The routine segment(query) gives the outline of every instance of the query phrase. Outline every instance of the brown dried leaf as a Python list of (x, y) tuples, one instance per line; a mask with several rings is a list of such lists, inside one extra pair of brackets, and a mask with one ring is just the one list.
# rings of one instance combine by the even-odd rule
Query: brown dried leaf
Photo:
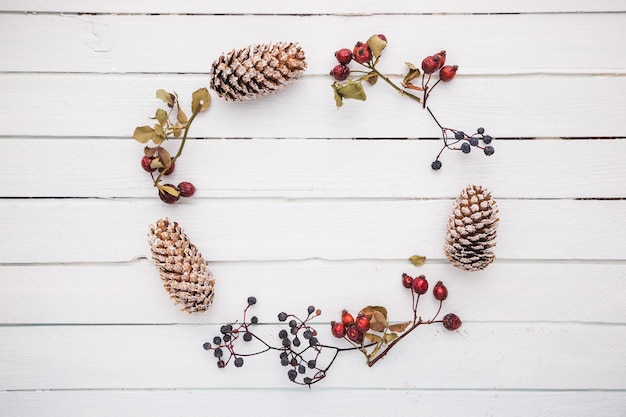
[(210, 94), (206, 88), (201, 88), (197, 90), (192, 94), (192, 106), (191, 104), (192, 113), (198, 113), (207, 110), (211, 102)]
[(385, 330), (388, 326), (388, 323), (385, 316), (379, 311), (374, 311), (370, 320), (370, 329), (376, 331), (381, 332)]
[(404, 332), (412, 322), (410, 321), (403, 323), (399, 323), (393, 324), (388, 326), (389, 331), (396, 332)]
[(146, 143), (152, 139), (154, 133), (154, 129), (152, 127), (148, 126), (141, 126), (136, 128), (135, 129), (133, 135), (134, 139), (141, 143)]
[(157, 109), (155, 114), (155, 118), (159, 123), (162, 127), (168, 126), (167, 125), (168, 118), (167, 113), (165, 110), (158, 108), (160, 109)]
[(155, 155), (157, 151), (157, 148), (154, 148), (146, 146), (144, 149), (144, 155), (150, 157), (156, 156)]
[(370, 49), (374, 57), (378, 59), (381, 55), (382, 51), (387, 45), (387, 41), (380, 38), (379, 35), (375, 34), (370, 37), (366, 42)]
[(364, 333), (364, 337), (369, 341), (372, 343), (379, 343), (383, 340), (381, 336), (372, 333), (366, 332), (368, 333)]
[(188, 120), (187, 116), (181, 108), (179, 104), (178, 103), (177, 110), (177, 121), (181, 124), (186, 124)]
[(162, 147), (158, 147), (157, 150), (158, 159), (164, 167), (169, 167), (171, 163), (171, 157), (170, 153), (166, 149)]
[(160, 145), (166, 138), (166, 136), (162, 126), (158, 124), (154, 124), (154, 131), (152, 136), (152, 140), (155, 144)]
[(167, 104), (171, 108), (172, 108), (174, 103), (175, 97), (175, 95), (168, 92), (162, 89), (158, 89), (156, 93), (156, 98), (160, 99)]
[(359, 315), (364, 315), (368, 317), (371, 320), (372, 317), (374, 312), (378, 311), (379, 312), (383, 315), (386, 320), (387, 316), (387, 310), (385, 307), (381, 306), (368, 306), (360, 310)]
[(181, 137), (182, 133), (182, 129), (181, 129), (180, 125), (176, 124), (173, 129), (173, 135), (177, 138)]
[(170, 194), (174, 196), (177, 196), (181, 193), (176, 188), (168, 185), (159, 185), (158, 188), (164, 192), (168, 194)]

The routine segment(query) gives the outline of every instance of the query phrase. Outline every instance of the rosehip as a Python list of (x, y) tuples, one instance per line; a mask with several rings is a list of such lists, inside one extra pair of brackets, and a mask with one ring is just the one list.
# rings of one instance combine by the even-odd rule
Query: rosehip
[(442, 321), (445, 328), (448, 330), (452, 331), (457, 329), (461, 327), (462, 323), (461, 319), (456, 315), (452, 313), (445, 315)]
[(382, 34), (378, 34), (377, 36), (382, 40), (386, 42), (387, 42), (387, 40), (386, 36)]
[(157, 169), (155, 168), (151, 168), (151, 163), (154, 159), (154, 157), (143, 156), (141, 160), (141, 165), (144, 170), (148, 172), (153, 172)]
[(448, 291), (445, 285), (440, 281), (439, 280), (435, 286), (434, 286), (433, 290), (433, 294), (436, 299), (440, 301), (442, 301), (446, 299), (448, 295)]
[(346, 334), (348, 338), (352, 341), (356, 343), (361, 343), (363, 339), (363, 335), (357, 328), (354, 324), (346, 328)]
[(372, 59), (372, 55), (370, 47), (366, 44), (361, 42), (357, 42), (353, 50), (353, 57), (355, 61), (362, 64), (368, 62)]
[(441, 80), (442, 81), (446, 82), (450, 81), (455, 77), (458, 67), (457, 65), (452, 66), (448, 65), (441, 68), (439, 76)]
[(439, 68), (441, 68), (445, 65), (446, 57), (446, 51), (444, 50), (441, 51), (433, 55), (433, 56), (436, 60), (438, 57), (439, 61)]
[[(181, 194), (175, 195), (169, 193), (165, 190), (161, 188), (159, 190), (159, 196), (162, 201), (168, 204), (172, 204), (176, 203), (179, 199)], [(176, 189), (175, 185), (169, 184), (164, 184), (163, 186), (171, 187), (172, 188)]]
[(438, 70), (439, 68), (439, 59), (433, 56), (427, 56), (427, 57), (423, 59), (421, 66), (423, 71), (427, 74), (431, 74)]
[(337, 81), (343, 81), (347, 79), (350, 73), (350, 69), (346, 65), (338, 64), (332, 69), (331, 74)]
[(412, 288), (414, 292), (421, 295), (426, 293), (428, 289), (428, 281), (426, 280), (424, 275), (421, 275), (413, 279), (412, 286)]
[(196, 190), (195, 186), (191, 183), (185, 181), (178, 184), (178, 188), (182, 197), (189, 197), (193, 196)]
[(342, 313), (341, 317), (341, 321), (344, 326), (348, 326), (354, 323), (354, 318), (347, 310), (343, 310)]
[[(175, 169), (175, 164), (173, 161), (170, 165), (170, 167), (165, 171), (163, 175), (169, 175), (173, 173)], [(158, 168), (160, 172), (162, 172), (166, 169), (163, 167), (162, 168)]]
[(405, 273), (402, 276), (402, 285), (406, 288), (410, 288), (412, 287), (413, 279), (412, 277)]
[(334, 336), (338, 338), (343, 338), (346, 334), (346, 330), (345, 326), (341, 323), (333, 321), (331, 323), (331, 331), (333, 335)]
[(362, 333), (363, 333), (367, 332), (370, 328), (370, 320), (367, 316), (363, 315), (358, 315), (355, 321), (355, 325), (358, 331)]
[(353, 55), (351, 50), (347, 48), (343, 48), (335, 52), (335, 56), (338, 62), (343, 65), (346, 65), (350, 63), (352, 59)]

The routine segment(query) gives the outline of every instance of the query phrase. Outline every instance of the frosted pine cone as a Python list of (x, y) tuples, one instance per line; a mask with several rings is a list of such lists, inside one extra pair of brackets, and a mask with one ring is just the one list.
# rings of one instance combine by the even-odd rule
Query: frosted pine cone
[(196, 246), (191, 243), (182, 229), (177, 223), (165, 218), (157, 221), (155, 225), (150, 225), (149, 242), (151, 249), (152, 257), (159, 270), (164, 287), (176, 304), (184, 304), (182, 310), (190, 313), (206, 311), (211, 305), (214, 297), (214, 289), (215, 282), (212, 273)]
[(491, 194), (480, 186), (470, 185), (465, 188), (456, 199), (452, 213), (449, 218), (447, 228), (447, 237), (444, 251), (451, 263), (458, 268), (470, 271), (477, 271), (485, 268), (496, 258), (492, 250), (495, 245), (496, 231), (499, 220), (497, 216), (498, 211), (495, 200), (492, 199)]
[(272, 44), (260, 44), (222, 54), (212, 65), (210, 73), (210, 86), (219, 96), (229, 100), (241, 100), (254, 98), (273, 93), (283, 88), (301, 75), (306, 68), (305, 55), (301, 47), (294, 43), (281, 42)]

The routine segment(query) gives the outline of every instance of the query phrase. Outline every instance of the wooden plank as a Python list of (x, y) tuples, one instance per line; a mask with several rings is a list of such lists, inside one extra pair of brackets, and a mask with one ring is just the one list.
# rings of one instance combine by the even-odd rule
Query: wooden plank
[[(0, 14), (4, 41), (0, 47), (0, 52), (5, 58), (0, 63), (0, 72), (52, 72), (153, 73), (208, 73), (212, 62), (225, 52), (257, 43), (277, 41), (298, 41), (307, 53), (307, 75), (327, 75), (336, 62), (332, 53), (343, 47), (352, 48), (357, 41), (365, 41), (373, 32), (385, 34), (390, 41), (379, 67), (385, 73), (404, 74), (407, 70), (404, 62), (411, 61), (418, 65), (425, 56), (443, 49), (448, 51), (448, 63), (459, 65), (463, 75), (486, 75), (550, 73), (555, 74), (624, 74), (626, 67), (626, 46), (621, 41), (626, 35), (622, 13), (594, 13), (548, 14), (415, 15), (389, 14), (370, 16), (270, 16), (140, 15)], [(461, 36), (454, 30), (441, 30), (431, 37), (406, 36), (413, 29), (426, 27), (472, 28)], [(528, 42), (529, 33), (542, 43)], [(580, 39), (580, 33), (585, 33), (584, 39), (576, 43), (570, 39)], [(170, 57), (163, 51), (176, 51)]]
[[(626, 77), (573, 76), (565, 77), (536, 76), (500, 77), (459, 77), (453, 83), (440, 86), (429, 99), (430, 105), (441, 123), (447, 127), (470, 131), (481, 126), (495, 137), (582, 137), (623, 136), (625, 127), (621, 110), (626, 87)], [(129, 138), (136, 127), (150, 123), (149, 118), (162, 103), (154, 98), (156, 89), (163, 88), (179, 92), (183, 105), (188, 102), (192, 92), (209, 83), (204, 75), (2, 74), (0, 78), (0, 89), (11, 106), (0, 114), (4, 136), (115, 137)], [(275, 138), (373, 138), (440, 137), (441, 132), (425, 110), (381, 84), (367, 89), (369, 99), (366, 103), (353, 101), (337, 109), (333, 100), (329, 78), (305, 76), (288, 89), (274, 96), (244, 103), (234, 103), (215, 98), (208, 112), (199, 117), (192, 127), (191, 137), (226, 138), (270, 137)]]
[[(346, 414), (365, 416), (393, 415), (399, 417), (413, 417), (416, 412), (443, 417), (478, 417), (486, 414), (512, 417), (539, 416), (564, 417), (595, 415), (606, 417), (622, 417), (626, 404), (626, 397), (623, 392), (589, 391), (509, 391), (496, 389), (481, 391), (435, 391), (414, 389), (408, 386), (398, 390), (379, 389), (375, 390), (332, 390), (316, 388), (310, 391), (302, 389), (280, 390), (251, 389), (213, 390), (192, 390), (188, 389), (137, 391), (128, 390), (110, 391), (72, 391), (0, 392), (0, 412), (7, 416), (38, 417), (44, 414), (48, 417), (82, 417), (86, 415), (94, 417), (118, 415), (149, 415), (155, 417), (171, 417), (173, 409), (182, 415), (202, 415), (208, 412), (225, 417), (236, 417), (249, 413), (261, 417), (291, 416), (297, 408), (299, 416), (310, 416)], [(315, 404), (304, 408), (302, 404)]]
[[(187, 143), (175, 173), (166, 180), (175, 184), (184, 180), (192, 181), (197, 189), (196, 197), (211, 198), (231, 197), (344, 198), (452, 198), (468, 183), (467, 172), (472, 172), (471, 180), (476, 183), (488, 184), (500, 198), (618, 198), (626, 196), (626, 140), (496, 140), (493, 144), (497, 152), (488, 158), (476, 150), (469, 155), (448, 151), (443, 154), (443, 169), (434, 172), (429, 165), (441, 148), (443, 140), (231, 140), (194, 140)], [(0, 148), (7, 157), (4, 163), (4, 183), (0, 191), (0, 197), (155, 197), (155, 191), (149, 176), (138, 167), (144, 146), (131, 139), (55, 138), (33, 139), (4, 138), (0, 140)], [(173, 141), (164, 145), (175, 154), (180, 141)], [(29, 168), (25, 170), (21, 155), (29, 155)], [(53, 168), (62, 161), (62, 169)]]
[[(469, 322), (480, 321), (626, 323), (626, 314), (621, 296), (626, 290), (626, 265), (621, 263), (567, 262), (497, 262), (486, 269), (471, 276), (443, 262), (430, 261), (418, 270), (406, 261), (355, 261), (335, 262), (319, 261), (243, 263), (222, 262), (210, 264), (217, 281), (215, 302), (208, 313), (193, 315), (182, 313), (167, 296), (152, 261), (142, 260), (124, 264), (66, 265), (0, 265), (0, 324), (45, 324), (206, 323), (226, 323), (240, 318), (248, 296), (253, 294), (259, 301), (252, 311), (262, 323), (273, 323), (280, 311), (301, 312), (311, 303), (323, 310), (322, 320), (333, 321), (343, 308), (356, 312), (368, 304), (387, 305), (391, 319), (401, 321), (411, 319), (411, 294), (399, 283), (402, 273), (427, 275), (431, 288), (440, 279), (448, 286), (449, 296), (444, 305), (444, 313), (453, 312)], [(429, 296), (420, 301), (420, 310), (425, 317), (435, 314), (439, 304)], [(594, 284), (589, 286), (591, 276)]]
[[(404, 259), (416, 253), (435, 259), (442, 259), (446, 222), (452, 208), (451, 200), (327, 200), (321, 201), (299, 200), (263, 200), (245, 199), (207, 200), (198, 198), (194, 201), (168, 206), (156, 198), (141, 200), (114, 199), (110, 200), (79, 199), (41, 200), (0, 200), (0, 210), (3, 214), (3, 237), (5, 245), (0, 258), (1, 263), (126, 261), (149, 255), (146, 234), (150, 223), (167, 216), (180, 222), (208, 260), (280, 260), (320, 258), (329, 259)], [(501, 259), (591, 259), (622, 260), (626, 258), (626, 247), (619, 245), (626, 229), (625, 200), (502, 200), (498, 202), (500, 222), (496, 255)]]
[[(436, 326), (418, 329), (399, 344), (379, 363), (370, 369), (359, 351), (346, 351), (339, 356), (321, 386), (337, 388), (404, 389), (408, 387), (419, 389), (497, 389), (622, 390), (626, 388), (623, 376), (626, 370), (622, 348), (626, 340), (626, 326), (559, 325), (530, 323), (467, 323), (461, 330), (450, 332)], [(290, 386), (286, 368), (280, 366), (278, 352), (269, 352), (261, 356), (248, 357), (244, 368), (218, 369), (212, 353), (203, 350), (202, 345), (219, 333), (218, 325), (173, 325), (169, 326), (13, 326), (1, 328), (0, 361), (0, 390), (77, 389), (221, 388), (285, 388)], [(334, 339), (330, 332), (317, 331), (321, 343), (350, 346), (347, 342)], [(278, 341), (276, 326), (259, 326), (258, 335)], [(236, 349), (257, 349), (252, 342)], [(325, 350), (318, 360), (320, 366), (325, 360)]]
[(529, 0), (522, 2), (491, 2), (487, 0), (448, 0), (445, 5), (437, 2), (420, 3), (406, 2), (382, 2), (370, 0), (336, 2), (331, 0), (319, 0), (313, 3), (296, 3), (286, 0), (276, 0), (260, 3), (253, 0), (246, 0), (235, 2), (207, 2), (200, 0), (190, 0), (183, 2), (171, 2), (164, 0), (137, 1), (127, 2), (116, 0), (104, 3), (93, 0), (31, 0), (19, 2), (4, 0), (0, 2), (0, 10), (20, 12), (129, 13), (236, 14), (327, 14), (331, 13), (340, 14), (403, 13), (509, 13), (536, 12), (570, 12), (593, 11), (624, 11), (624, 3), (618, 0), (587, 1)]

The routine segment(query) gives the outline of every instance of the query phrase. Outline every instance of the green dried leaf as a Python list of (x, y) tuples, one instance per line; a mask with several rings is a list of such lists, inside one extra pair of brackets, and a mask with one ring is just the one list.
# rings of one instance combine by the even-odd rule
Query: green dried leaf
[(403, 323), (399, 323), (393, 324), (388, 326), (389, 331), (396, 332), (404, 332), (412, 322), (410, 321)]
[(370, 37), (367, 41), (367, 45), (369, 46), (372, 53), (375, 58), (378, 59), (381, 55), (382, 51), (387, 45), (387, 41), (382, 39), (376, 34)]
[(211, 100), (209, 92), (206, 88), (201, 88), (197, 90), (192, 94), (192, 104), (191, 108), (193, 113), (198, 113), (207, 110), (210, 104)]
[(182, 133), (182, 128), (177, 124), (173, 129), (173, 135), (177, 138), (181, 137)]
[(388, 344), (399, 337), (397, 333), (388, 333), (384, 335), (384, 340), (386, 344)]
[(378, 343), (372, 351), (372, 352), (367, 355), (370, 359), (376, 356), (376, 355), (379, 351), (382, 345), (382, 343)]
[(382, 338), (381, 336), (371, 333), (368, 332), (364, 334), (364, 336), (365, 338), (372, 343), (381, 343), (383, 339)]
[(425, 262), (427, 257), (418, 255), (414, 255), (409, 258), (409, 259), (411, 263), (415, 266), (422, 266)]
[(336, 103), (337, 108), (341, 107), (343, 104), (343, 100), (342, 96), (338, 93), (337, 86), (338, 85), (337, 83), (333, 83), (332, 87), (333, 87), (334, 98)]
[(372, 71), (359, 78), (360, 81), (367, 81), (370, 85), (374, 85), (377, 81), (378, 79), (378, 75), (374, 72)]
[(141, 143), (146, 143), (152, 139), (154, 133), (154, 129), (152, 127), (148, 126), (141, 126), (136, 128), (135, 129), (133, 135), (134, 139)]
[(158, 124), (154, 124), (154, 130), (152, 138), (152, 140), (155, 144), (160, 145), (166, 138), (166, 136), (162, 126)]
[(334, 83), (333, 86), (335, 93), (335, 99), (339, 108), (342, 103), (341, 101), (338, 101), (337, 96), (341, 99), (355, 99), (363, 101), (367, 100), (366, 99), (366, 95), (361, 81), (355, 81), (351, 79), (345, 84)]
[(409, 70), (407, 74), (404, 78), (402, 82), (403, 86), (418, 90), (422, 90), (422, 88), (420, 87), (413, 86), (411, 83), (412, 80), (420, 76), (422, 74), (421, 73), (420, 69), (411, 63), (410, 62), (406, 62), (407, 67), (408, 65)]
[(159, 123), (163, 127), (167, 126), (168, 116), (167, 117), (167, 112), (164, 110), (160, 108), (156, 110), (155, 118)]
[(170, 194), (174, 196), (177, 196), (181, 193), (177, 189), (171, 186), (167, 185), (159, 185), (158, 188), (164, 192), (168, 194)]
[(188, 119), (186, 115), (182, 109), (181, 108), (179, 104), (178, 103), (177, 110), (177, 121), (183, 125), (187, 123)]
[(158, 89), (156, 93), (156, 97), (164, 102), (171, 108), (172, 108), (176, 97), (175, 95), (168, 92), (162, 89)]

